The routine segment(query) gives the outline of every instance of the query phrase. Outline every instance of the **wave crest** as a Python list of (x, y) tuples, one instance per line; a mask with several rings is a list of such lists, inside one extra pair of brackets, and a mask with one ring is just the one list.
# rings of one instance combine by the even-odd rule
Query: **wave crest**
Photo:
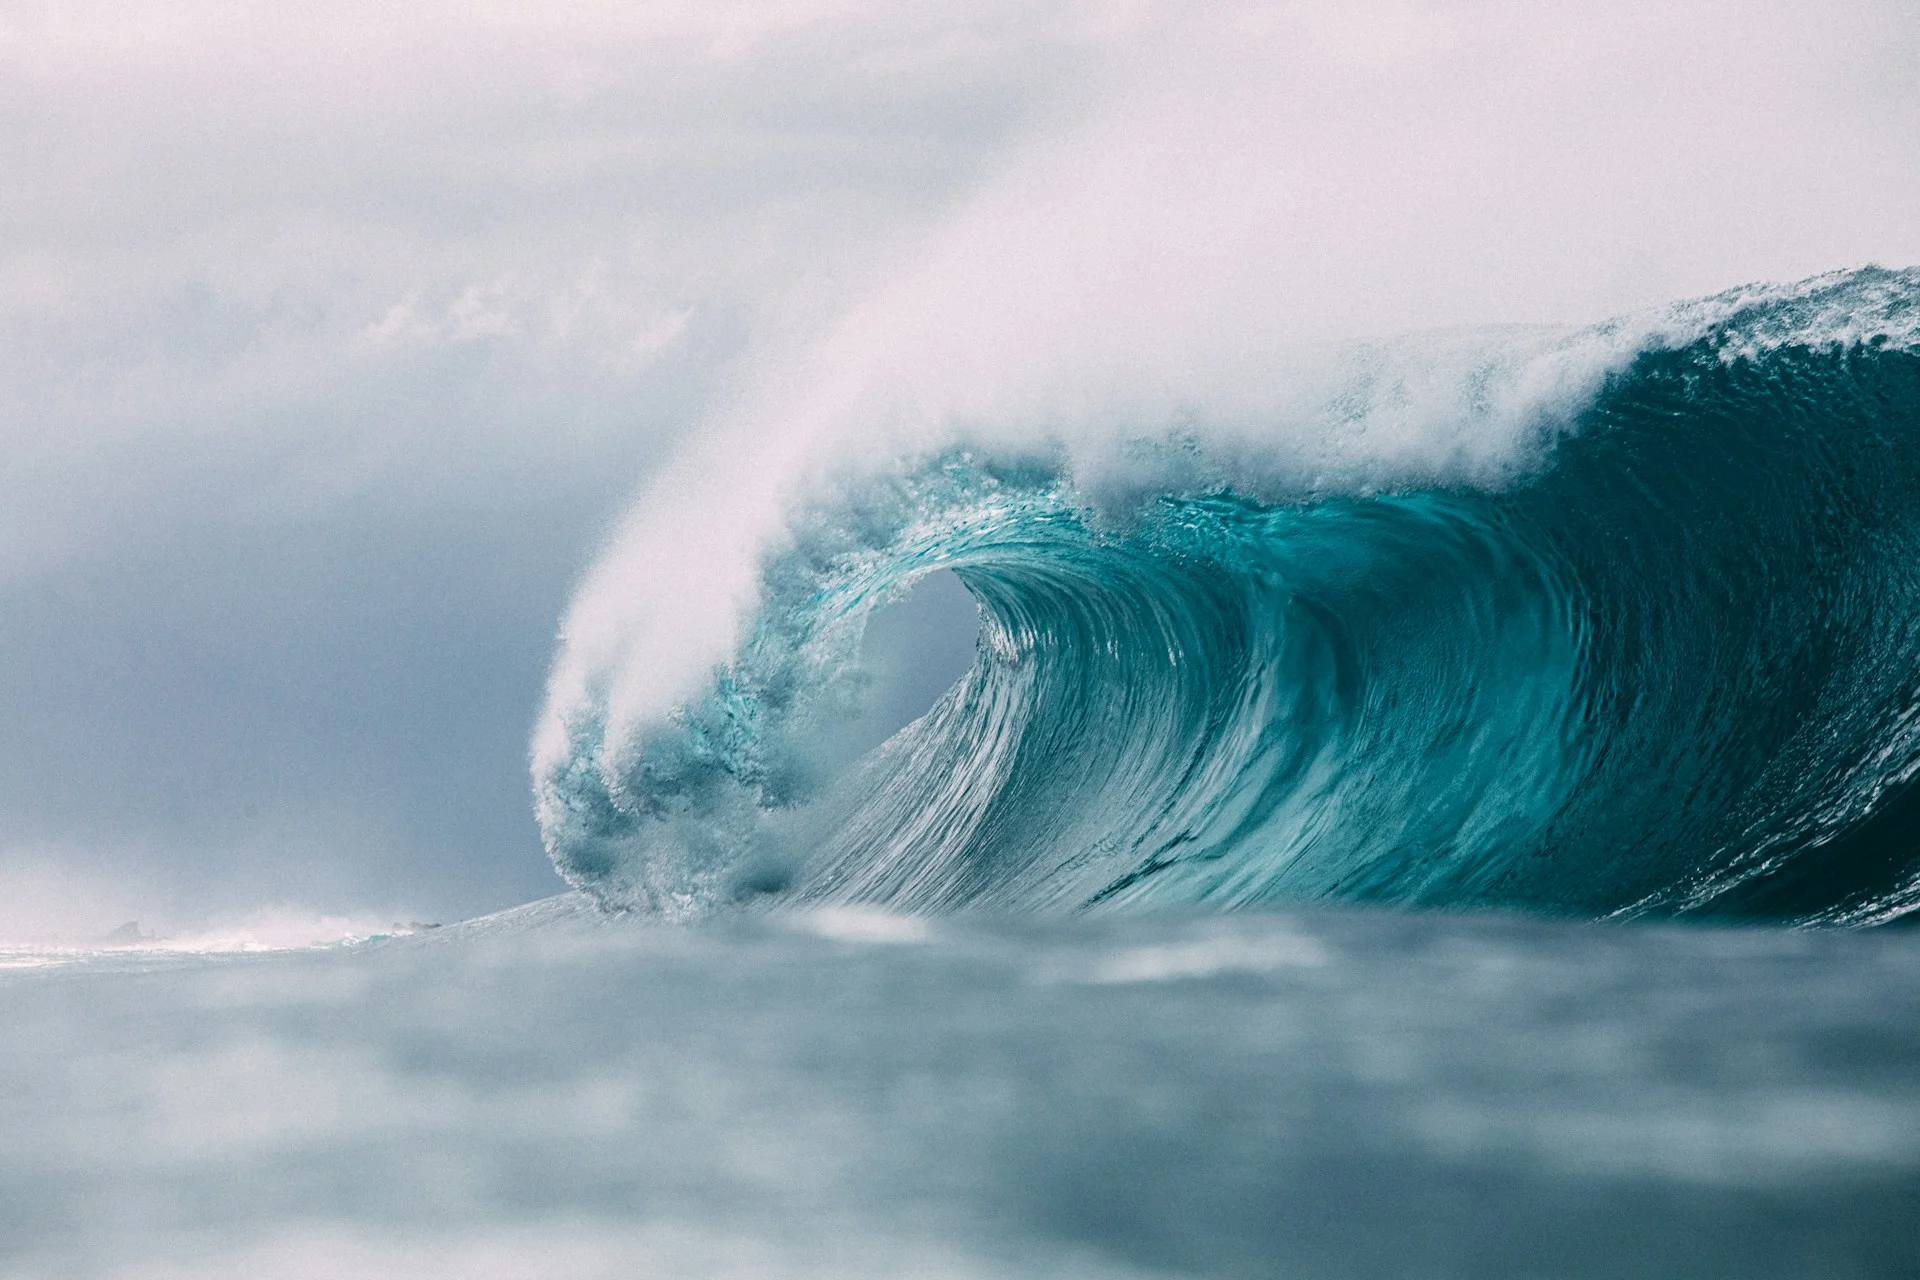
[[(1122, 433), (1095, 467), (1083, 443), (1052, 434), (909, 451), (894, 467), (849, 466), (789, 512), (759, 558), (752, 603), (706, 683), (662, 714), (624, 715), (614, 691), (638, 658), (562, 663), (535, 762), (536, 810), (557, 868), (610, 905), (686, 914), (763, 889), (912, 910), (1264, 903), (1334, 897), (1425, 904), (1505, 904), (1566, 913), (1732, 913), (1843, 921), (1886, 920), (1920, 905), (1920, 863), (1906, 834), (1920, 758), (1920, 360), (1913, 353), (1920, 273), (1863, 270), (1778, 289), (1740, 291), (1628, 323), (1533, 339), (1558, 365), (1600, 370), (1580, 395), (1534, 396), (1517, 419), (1513, 377), (1493, 377), (1481, 346), (1454, 370), (1453, 433), (1497, 413), (1508, 441), (1494, 454), (1436, 448), (1418, 469), (1332, 468), (1299, 447), (1314, 431), (1277, 421), (1265, 453), (1243, 420), (1226, 429), (1195, 419), (1148, 439)], [(929, 713), (865, 756), (840, 731), (861, 700), (860, 635), (871, 612), (934, 569), (952, 568), (982, 606), (975, 666)], [(1344, 457), (1363, 459), (1367, 427), (1404, 387), (1369, 376), (1317, 404), (1345, 424)]]

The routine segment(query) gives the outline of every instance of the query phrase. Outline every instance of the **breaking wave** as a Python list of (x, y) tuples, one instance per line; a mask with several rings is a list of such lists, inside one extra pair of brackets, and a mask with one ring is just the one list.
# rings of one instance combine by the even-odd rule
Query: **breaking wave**
[[(1572, 915), (1705, 914), (1868, 924), (1920, 906), (1920, 274), (1866, 268), (1780, 288), (1746, 290), (1589, 330), (1516, 331), (1342, 349), (1313, 395), (1229, 430), (1199, 414), (1111, 431), (1102, 453), (1068, 431), (952, 428), (877, 461), (843, 449), (817, 482), (785, 489), (777, 527), (756, 536), (752, 585), (722, 646), (673, 676), (657, 656), (673, 631), (683, 574), (598, 579), (585, 592), (620, 595), (649, 644), (587, 642), (577, 608), (534, 751), (536, 810), (561, 875), (610, 906), (686, 914), (764, 891), (912, 911), (1261, 904), (1335, 898), (1424, 905), (1501, 905)], [(952, 569), (980, 605), (974, 665), (924, 716), (864, 753), (845, 731), (865, 695), (860, 638), (871, 613), (934, 570)], [(657, 670), (676, 687), (637, 702), (621, 693)], [(1448, 394), (1409, 399), (1412, 369)], [(681, 544), (696, 558), (704, 531), (683, 526)]]

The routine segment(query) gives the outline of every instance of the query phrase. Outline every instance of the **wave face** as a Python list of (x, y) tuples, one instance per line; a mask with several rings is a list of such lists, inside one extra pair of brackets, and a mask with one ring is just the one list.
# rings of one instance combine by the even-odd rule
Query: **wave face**
[[(1571, 915), (1705, 914), (1867, 924), (1920, 908), (1920, 357), (1920, 273), (1868, 270), (1698, 303), (1633, 346), (1573, 404), (1538, 411), (1516, 463), (1502, 472), (1377, 485), (1303, 479), (1291, 489), (1195, 432), (1135, 445), (1134, 488), (1096, 494), (1061, 448), (942, 449), (794, 508), (784, 540), (762, 559), (757, 609), (706, 687), (646, 724), (616, 728), (596, 688), (548, 707), (563, 747), (536, 756), (536, 806), (555, 866), (608, 905), (683, 913), (765, 890), (914, 911), (1263, 904), (1318, 899), (1517, 907)], [(835, 743), (861, 692), (860, 641), (866, 615), (934, 569), (951, 568), (980, 603), (981, 632), (974, 666), (927, 714), (863, 757)]]

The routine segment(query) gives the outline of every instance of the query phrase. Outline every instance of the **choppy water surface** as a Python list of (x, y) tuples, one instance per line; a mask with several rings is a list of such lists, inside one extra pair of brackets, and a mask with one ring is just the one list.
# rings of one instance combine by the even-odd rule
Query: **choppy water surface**
[(740, 916), (689, 928), (606, 919), (564, 898), (475, 925), (329, 951), (215, 956), (122, 952), (0, 972), (0, 1271), (12, 1277), (677, 1276), (1901, 1277), (1920, 1273), (1920, 939), (1912, 930), (1852, 932), (1587, 924), (1353, 909), (1234, 916), (923, 920), (848, 911)]

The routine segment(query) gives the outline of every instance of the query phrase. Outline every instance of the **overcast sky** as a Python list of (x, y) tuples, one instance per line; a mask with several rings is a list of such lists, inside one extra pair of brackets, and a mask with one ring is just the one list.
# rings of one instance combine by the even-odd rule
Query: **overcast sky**
[(961, 298), (929, 313), (989, 351), (1070, 330), (1075, 369), (1207, 364), (1198, 352), (1249, 322), (1318, 336), (1477, 321), (1574, 321), (1757, 279), (1920, 257), (1920, 20), (1911, 4), (1205, 6), (1057, 0), (413, 4), (0, 3), (0, 934), (211, 918), (271, 903), (452, 918), (557, 890), (529, 817), (525, 752), (559, 618), (611, 521), (683, 437), (865, 301), (911, 289)]

